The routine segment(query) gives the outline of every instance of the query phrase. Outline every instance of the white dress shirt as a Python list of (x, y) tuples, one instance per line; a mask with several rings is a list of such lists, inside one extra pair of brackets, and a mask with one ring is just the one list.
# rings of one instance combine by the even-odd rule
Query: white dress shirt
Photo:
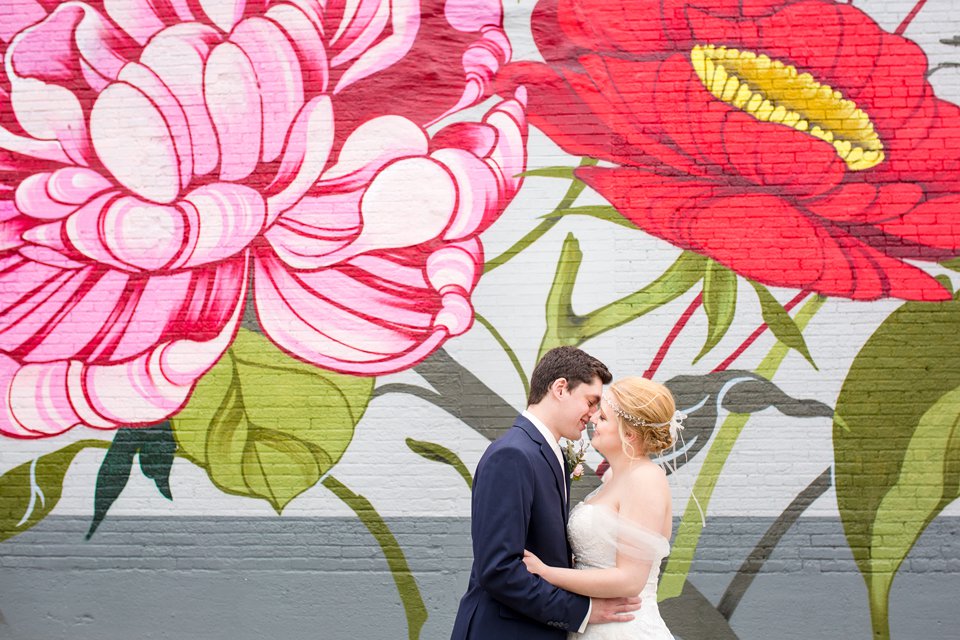
[[(542, 421), (530, 412), (525, 410), (520, 414), (531, 422), (543, 436), (545, 440), (548, 444), (552, 444), (552, 448), (557, 458), (561, 473), (561, 479), (565, 473), (565, 468), (560, 446), (557, 437), (544, 425)], [(589, 602), (588, 610), (577, 632), (581, 634), (585, 632), (592, 610), (592, 597)], [(566, 479), (562, 483), (565, 503), (568, 499), (566, 493)]]

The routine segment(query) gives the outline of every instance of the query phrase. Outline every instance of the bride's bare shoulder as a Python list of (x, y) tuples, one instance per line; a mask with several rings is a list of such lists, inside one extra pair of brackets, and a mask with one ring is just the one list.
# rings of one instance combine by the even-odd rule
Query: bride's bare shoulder
[(637, 488), (642, 488), (645, 486), (650, 488), (667, 486), (667, 477), (665, 471), (659, 466), (655, 464), (640, 464), (629, 471), (629, 482)]

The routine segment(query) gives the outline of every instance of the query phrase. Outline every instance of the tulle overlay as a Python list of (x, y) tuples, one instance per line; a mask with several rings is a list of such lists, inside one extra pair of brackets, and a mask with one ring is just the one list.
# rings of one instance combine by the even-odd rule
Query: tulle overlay
[(576, 506), (570, 515), (568, 533), (575, 556), (577, 569), (595, 569), (615, 566), (618, 551), (652, 563), (649, 578), (641, 593), (642, 607), (631, 622), (589, 625), (584, 634), (572, 633), (568, 635), (568, 640), (675, 640), (660, 616), (657, 604), (657, 582), (661, 561), (670, 551), (669, 541), (660, 534), (626, 522), (618, 518), (616, 513), (605, 507), (584, 502)]

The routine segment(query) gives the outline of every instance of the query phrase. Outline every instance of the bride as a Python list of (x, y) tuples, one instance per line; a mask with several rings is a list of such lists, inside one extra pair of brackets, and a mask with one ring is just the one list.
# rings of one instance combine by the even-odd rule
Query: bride
[(610, 463), (610, 471), (604, 484), (573, 509), (569, 519), (568, 532), (575, 559), (575, 569), (547, 566), (534, 555), (525, 551), (524, 561), (529, 571), (558, 587), (586, 596), (599, 598), (641, 596), (642, 606), (632, 621), (588, 626), (584, 634), (569, 633), (568, 640), (674, 640), (659, 614), (657, 603), (657, 580), (662, 559), (669, 554), (672, 523), (671, 495), (665, 472), (648, 457), (673, 445), (681, 416), (676, 410), (672, 393), (663, 385), (641, 377), (628, 377), (611, 384), (592, 418), (595, 428), (591, 443)]

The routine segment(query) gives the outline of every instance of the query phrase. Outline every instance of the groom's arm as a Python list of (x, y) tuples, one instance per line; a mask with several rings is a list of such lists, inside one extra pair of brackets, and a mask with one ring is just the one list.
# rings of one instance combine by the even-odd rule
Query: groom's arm
[(590, 605), (589, 598), (560, 589), (528, 571), (522, 561), (532, 507), (535, 482), (533, 469), (522, 451), (514, 448), (502, 447), (490, 451), (474, 480), (472, 523), (473, 550), (481, 586), (497, 601), (546, 625), (573, 631), (581, 629), (588, 616)]

